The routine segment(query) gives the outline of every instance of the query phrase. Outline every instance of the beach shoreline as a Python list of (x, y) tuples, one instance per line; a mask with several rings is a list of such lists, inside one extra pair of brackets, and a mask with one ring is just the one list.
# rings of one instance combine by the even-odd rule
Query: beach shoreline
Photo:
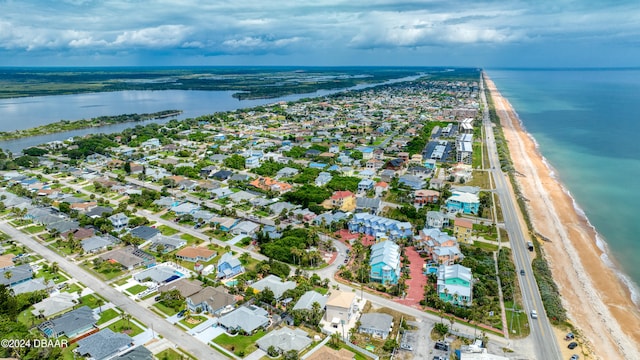
[(559, 181), (553, 169), (540, 152), (534, 138), (526, 132), (520, 119), (508, 101), (502, 97), (495, 85), (485, 74), (486, 84), (496, 108), (515, 168), (520, 175), (515, 177), (523, 195), (527, 200), (527, 209), (536, 232), (551, 240), (540, 243), (560, 292), (571, 323), (578, 329), (584, 343), (583, 351), (590, 353), (592, 357), (604, 359), (636, 359), (640, 351), (637, 346), (640, 342), (640, 310), (633, 300), (632, 289), (615, 267), (615, 263), (606, 252), (606, 243), (600, 238), (571, 194)]

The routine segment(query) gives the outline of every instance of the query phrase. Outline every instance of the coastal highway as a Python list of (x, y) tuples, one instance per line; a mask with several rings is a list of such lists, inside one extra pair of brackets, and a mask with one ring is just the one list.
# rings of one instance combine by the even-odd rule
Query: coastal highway
[[(537, 284), (533, 275), (530, 256), (526, 243), (528, 239), (525, 235), (526, 227), (515, 201), (515, 195), (508, 181), (508, 177), (501, 171), (499, 159), (491, 121), (489, 116), (488, 105), (484, 90), (484, 82), (481, 80), (481, 99), (484, 105), (483, 123), (489, 160), (491, 168), (491, 174), (495, 180), (496, 192), (500, 201), (504, 219), (505, 227), (508, 232), (514, 261), (521, 290), (524, 310), (528, 317), (530, 326), (530, 338), (534, 343), (537, 359), (541, 360), (554, 359), (561, 359), (562, 357), (556, 336), (546, 315)], [(500, 103), (495, 103), (496, 110), (500, 118), (509, 116)], [(531, 318), (531, 310), (537, 311), (538, 319)], [(520, 275), (520, 269), (525, 271), (525, 275)]]
[(62, 270), (111, 302), (127, 313), (132, 315), (141, 322), (152, 328), (155, 333), (161, 335), (165, 338), (199, 359), (227, 359), (227, 357), (199, 340), (183, 331), (176, 329), (174, 325), (134, 301), (72, 262), (51, 250), (3, 221), (0, 225), (0, 230), (8, 235), (14, 240), (21, 243), (50, 262), (57, 262)]

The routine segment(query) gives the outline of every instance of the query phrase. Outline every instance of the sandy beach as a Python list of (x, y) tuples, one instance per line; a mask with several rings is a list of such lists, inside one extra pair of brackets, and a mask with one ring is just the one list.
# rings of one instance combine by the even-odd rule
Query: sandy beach
[[(496, 107), (516, 170), (522, 175), (516, 177), (523, 194), (527, 200), (528, 209), (536, 231), (552, 241), (541, 243), (562, 296), (562, 300), (571, 321), (579, 330), (578, 342), (584, 342), (583, 353), (577, 352), (582, 358), (615, 359), (640, 359), (640, 309), (632, 302), (630, 292), (612, 269), (606, 265), (602, 258), (603, 252), (596, 244), (596, 233), (574, 206), (573, 200), (553, 176), (553, 171), (548, 167), (530, 135), (526, 132), (508, 101), (501, 96), (494, 83), (487, 78), (487, 85)], [(566, 344), (561, 342), (560, 347), (566, 349)]]

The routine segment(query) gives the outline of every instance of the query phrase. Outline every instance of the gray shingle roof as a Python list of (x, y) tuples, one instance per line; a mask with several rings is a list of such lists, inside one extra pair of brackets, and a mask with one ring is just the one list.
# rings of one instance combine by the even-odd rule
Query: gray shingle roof
[(292, 350), (299, 352), (311, 344), (312, 340), (308, 337), (308, 333), (300, 329), (292, 329), (285, 327), (272, 331), (265, 336), (258, 340), (256, 342), (259, 347), (265, 351), (271, 346), (273, 346), (278, 349), (283, 353)]
[(68, 336), (74, 334), (78, 331), (91, 326), (91, 325), (95, 324), (96, 320), (92, 309), (87, 306), (83, 306), (81, 307), (61, 315), (49, 321), (47, 321), (39, 325), (39, 328), (49, 336), (54, 335), (60, 336), (64, 334)]
[(324, 309), (328, 298), (319, 293), (315, 291), (308, 291), (302, 295), (292, 310), (299, 310), (304, 309), (311, 310), (314, 302), (318, 302), (321, 309)]
[(268, 312), (258, 306), (251, 305), (250, 307), (242, 306), (231, 312), (220, 317), (218, 322), (227, 329), (236, 329), (240, 328), (248, 333), (251, 333), (260, 327), (268, 326), (270, 320), (267, 318)]
[[(32, 278), (33, 275), (33, 271), (29, 264), (25, 264), (9, 268), (0, 269), (0, 285), (8, 285), (16, 283)], [(10, 279), (6, 278), (4, 274), (8, 272), (12, 273)]]
[(108, 358), (113, 355), (131, 345), (133, 341), (129, 336), (119, 333), (114, 333), (111, 329), (107, 328), (78, 341), (78, 347), (76, 351), (81, 355), (85, 356), (89, 356), (94, 359), (99, 360)]
[(360, 320), (361, 328), (377, 330), (382, 331), (387, 331), (391, 326), (394, 318), (390, 315), (381, 313), (366, 313), (361, 316)]

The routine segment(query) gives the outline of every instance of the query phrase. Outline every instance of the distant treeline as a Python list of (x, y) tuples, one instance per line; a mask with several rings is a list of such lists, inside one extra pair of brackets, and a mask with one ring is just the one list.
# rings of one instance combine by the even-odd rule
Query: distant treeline
[(165, 110), (160, 112), (137, 114), (124, 114), (113, 116), (102, 116), (90, 119), (84, 119), (72, 121), (64, 120), (28, 129), (9, 132), (0, 132), (0, 140), (7, 140), (55, 133), (75, 130), (93, 127), (98, 127), (120, 123), (145, 121), (148, 120), (165, 118), (179, 115), (183, 112), (180, 110)]
[(361, 84), (379, 83), (384, 81), (422, 74), (427, 74), (432, 78), (440, 78), (444, 77), (466, 79), (480, 73), (479, 69), (463, 68), (450, 69), (429, 67), (363, 67), (317, 68), (269, 67), (249, 68), (245, 67), (211, 68), (195, 67), (193, 68), (92, 68), (38, 69), (24, 68), (0, 69), (0, 98), (40, 96), (132, 90), (192, 90), (215, 91), (237, 91), (234, 97), (241, 99), (272, 98), (295, 94), (310, 93), (320, 90), (328, 90), (346, 88)]

